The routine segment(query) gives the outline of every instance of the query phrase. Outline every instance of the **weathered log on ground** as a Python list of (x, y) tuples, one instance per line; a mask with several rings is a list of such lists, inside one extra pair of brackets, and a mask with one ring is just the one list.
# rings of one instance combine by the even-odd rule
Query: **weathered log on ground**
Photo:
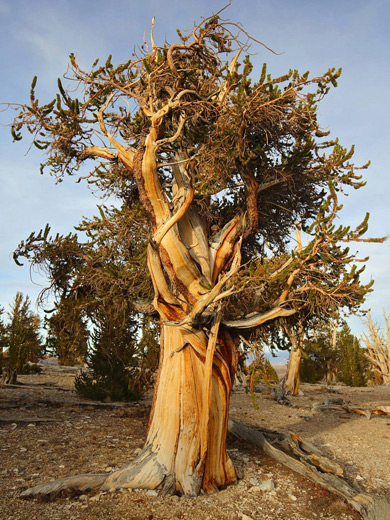
[(120, 409), (130, 407), (134, 407), (134, 405), (126, 403), (109, 403), (97, 401), (72, 401), (52, 399), (39, 398), (32, 401), (35, 403), (41, 404), (54, 407), (71, 407), (69, 408), (78, 407), (83, 407), (101, 409)]
[(386, 498), (367, 493), (348, 483), (342, 478), (343, 472), (342, 468), (322, 455), (318, 449), (310, 443), (304, 441), (298, 436), (293, 434), (289, 437), (281, 433), (250, 428), (242, 424), (229, 420), (229, 431), (235, 435), (255, 445), (261, 449), (268, 455), (289, 468), (328, 490), (343, 497), (365, 520), (388, 520), (390, 516), (390, 501)]
[(356, 413), (360, 415), (365, 415), (369, 420), (374, 415), (380, 416), (383, 415), (390, 415), (390, 406), (385, 406), (381, 405), (373, 408), (368, 408), (350, 407), (345, 405), (343, 399), (329, 399), (319, 402), (315, 402), (312, 406), (312, 411), (315, 412), (327, 410), (333, 410), (343, 412), (352, 413)]

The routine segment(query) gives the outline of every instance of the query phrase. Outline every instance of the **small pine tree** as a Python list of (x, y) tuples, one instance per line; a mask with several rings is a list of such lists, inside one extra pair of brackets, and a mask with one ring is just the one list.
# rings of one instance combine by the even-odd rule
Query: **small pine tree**
[[(147, 341), (151, 351), (157, 351), (157, 342), (151, 328), (145, 330), (141, 337), (141, 341), (137, 343), (137, 336), (139, 332), (139, 325), (132, 314), (122, 308), (114, 301), (99, 309), (94, 321), (94, 329), (90, 337), (91, 349), (87, 359), (88, 370), (84, 370), (76, 377), (75, 386), (77, 393), (91, 399), (118, 401), (138, 400), (146, 390), (150, 381), (151, 368), (143, 361), (147, 355), (145, 342)], [(143, 341), (145, 345), (143, 351), (138, 347)], [(153, 336), (154, 346), (152, 342)]]
[(330, 338), (330, 323), (326, 322), (319, 322), (315, 324), (315, 332), (313, 335), (310, 331), (304, 342), (300, 372), (301, 381), (309, 383), (316, 383), (322, 380), (326, 377), (329, 363), (337, 363), (337, 353), (333, 350)]
[(18, 291), (8, 313), (8, 322), (4, 327), (2, 334), (2, 348), (7, 351), (7, 357), (3, 362), (6, 370), (13, 373), (12, 382), (16, 381), (16, 375), (30, 372), (29, 363), (36, 364), (39, 359), (42, 355), (44, 350), (40, 333), (40, 320), (39, 316), (31, 311), (30, 306), (30, 301), (27, 295), (25, 298), (22, 293)]
[(366, 386), (370, 377), (369, 362), (364, 353), (364, 349), (360, 347), (358, 339), (352, 334), (348, 325), (345, 321), (339, 335), (339, 339), (337, 345), (337, 352), (338, 362), (337, 360), (338, 377), (341, 381), (350, 386)]

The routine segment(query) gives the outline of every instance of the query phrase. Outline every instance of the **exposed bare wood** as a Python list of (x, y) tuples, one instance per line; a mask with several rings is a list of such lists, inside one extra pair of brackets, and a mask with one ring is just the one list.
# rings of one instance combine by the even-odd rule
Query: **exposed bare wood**
[[(249, 428), (240, 423), (229, 421), (229, 431), (262, 449), (265, 453), (279, 462), (326, 489), (344, 498), (366, 520), (387, 520), (390, 516), (390, 501), (386, 498), (363, 492), (345, 481), (341, 476), (337, 476), (340, 471), (339, 467), (328, 461), (324, 464), (324, 459), (318, 457), (318, 448), (312, 457), (307, 455), (310, 450), (310, 443), (305, 443), (296, 435), (290, 439), (282, 434), (276, 434), (276, 441), (274, 437), (271, 442), (267, 438), (267, 433), (258, 429)], [(320, 470), (316, 464), (320, 464)]]
[(297, 311), (290, 309), (279, 307), (275, 307), (269, 311), (262, 313), (256, 313), (249, 315), (244, 318), (237, 320), (224, 320), (223, 323), (226, 327), (241, 329), (251, 328), (260, 325), (265, 322), (274, 319), (278, 317), (283, 317), (292, 315)]
[(233, 253), (234, 245), (241, 233), (244, 226), (245, 219), (244, 216), (238, 215), (233, 220), (225, 225), (223, 229), (214, 236), (212, 237), (210, 245), (210, 270), (212, 274), (212, 283), (216, 282), (217, 278)]
[[(290, 341), (291, 346), (287, 371), (284, 387), (286, 393), (295, 396), (299, 394), (300, 386), (300, 365), (303, 348), (304, 329), (301, 321), (299, 321), (295, 329), (287, 325), (283, 327)], [(298, 237), (298, 234), (296, 239), (300, 240), (300, 233)]]
[(386, 384), (390, 382), (390, 333), (389, 318), (384, 313), (384, 318), (386, 330), (386, 337), (382, 332), (378, 326), (373, 321), (370, 312), (368, 312), (366, 321), (363, 321), (367, 328), (369, 333), (362, 333), (362, 339), (366, 346), (368, 351), (367, 357), (371, 362), (377, 375), (378, 382)]

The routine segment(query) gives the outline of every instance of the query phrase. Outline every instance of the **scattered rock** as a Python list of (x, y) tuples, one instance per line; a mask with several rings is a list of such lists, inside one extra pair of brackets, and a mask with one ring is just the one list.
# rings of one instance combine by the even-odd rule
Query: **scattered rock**
[(275, 485), (272, 479), (270, 479), (265, 481), (264, 481), (258, 486), (260, 491), (270, 491), (274, 490), (275, 486)]
[(145, 493), (149, 496), (158, 496), (158, 492), (155, 490), (149, 490)]

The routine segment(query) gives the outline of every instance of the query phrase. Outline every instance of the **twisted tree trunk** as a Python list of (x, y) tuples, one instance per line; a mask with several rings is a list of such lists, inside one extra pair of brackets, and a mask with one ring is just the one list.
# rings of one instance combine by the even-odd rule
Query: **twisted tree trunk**
[(210, 492), (234, 482), (236, 478), (234, 467), (226, 452), (226, 440), (230, 391), (235, 371), (235, 357), (230, 336), (226, 331), (221, 331), (218, 337), (211, 369), (208, 369), (207, 348), (211, 346), (210, 340), (205, 333), (172, 326), (163, 326), (160, 365), (147, 438), (144, 448), (138, 459), (136, 473), (132, 464), (111, 475), (104, 484), (104, 488), (121, 487), (144, 487), (161, 490), (165, 493), (178, 492), (188, 495), (197, 495), (200, 491)]
[(300, 384), (300, 373), (299, 375), (301, 357), (302, 355), (302, 349), (297, 346), (293, 344), (290, 352), (287, 372), (286, 376), (285, 389), (286, 393), (295, 396), (299, 394)]
[(302, 324), (299, 323), (296, 331), (291, 328), (286, 327), (286, 333), (287, 333), (291, 343), (291, 348), (287, 370), (286, 381), (284, 386), (286, 394), (296, 396), (299, 394), (300, 386), (300, 364), (302, 355), (303, 335), (304, 333)]

